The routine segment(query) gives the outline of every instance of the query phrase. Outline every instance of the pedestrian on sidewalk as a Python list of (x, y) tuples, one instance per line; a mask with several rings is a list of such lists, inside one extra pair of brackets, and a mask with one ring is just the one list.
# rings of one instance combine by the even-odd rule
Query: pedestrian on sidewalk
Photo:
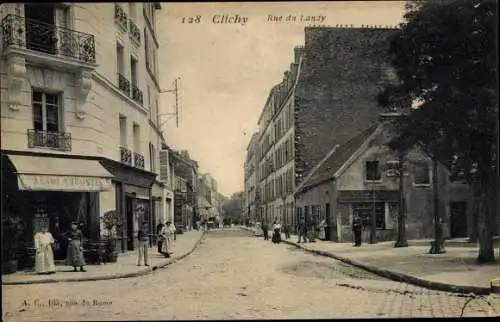
[(262, 224), (262, 228), (261, 226), (263, 232), (264, 240), (268, 240), (269, 239), (268, 236), (268, 227), (267, 222), (264, 221)]
[(164, 237), (164, 241), (162, 250), (162, 254), (166, 257), (168, 258), (171, 256), (173, 243), (173, 236), (175, 232), (171, 227), (171, 222), (168, 221), (164, 227), (162, 231), (162, 236)]
[(173, 222), (170, 222), (169, 226), (171, 231), (172, 231), (173, 235), (173, 239), (175, 242), (176, 238), (176, 227)]
[(362, 245), (361, 244), (362, 224), (360, 216), (356, 213), (354, 213), (352, 224), (352, 228), (354, 235), (355, 242), (354, 247), (359, 247)]
[(84, 268), (85, 264), (83, 253), (83, 234), (79, 227), (77, 222), (73, 222), (69, 231), (63, 235), (68, 236), (69, 245), (68, 243), (67, 253), (66, 257), (65, 264), (69, 266), (73, 266), (75, 272), (77, 271), (77, 267), (80, 267), (80, 272), (87, 272)]
[(51, 274), (55, 273), (54, 257), (52, 248), (55, 241), (52, 235), (48, 230), (48, 227), (43, 227), (40, 232), (37, 232), (34, 237), (34, 245), (36, 250), (35, 265), (35, 269), (36, 273), (41, 274)]
[(275, 243), (280, 243), (281, 239), (281, 226), (279, 222), (275, 219), (272, 226), (273, 230), (272, 242)]
[(306, 234), (307, 232), (305, 219), (302, 217), (301, 217), (297, 226), (298, 242), (299, 244), (301, 241), (306, 242)]
[(162, 234), (162, 232), (164, 225), (163, 223), (159, 223), (157, 227), (157, 234), (158, 238), (157, 239), (157, 247), (158, 253), (160, 253), (161, 255), (162, 249), (162, 244), (164, 241), (164, 237)]
[(141, 263), (144, 258), (144, 264), (145, 266), (149, 266), (148, 261), (148, 247), (149, 242), (147, 224), (146, 222), (143, 222), (140, 227), (138, 233), (138, 261), (137, 266), (141, 266)]
[(290, 226), (289, 224), (285, 224), (283, 228), (285, 234), (285, 238), (288, 240), (290, 237)]

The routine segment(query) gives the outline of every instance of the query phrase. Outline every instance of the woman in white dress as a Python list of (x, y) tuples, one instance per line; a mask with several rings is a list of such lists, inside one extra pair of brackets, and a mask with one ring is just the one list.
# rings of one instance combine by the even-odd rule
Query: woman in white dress
[(34, 239), (34, 243), (36, 251), (35, 264), (35, 269), (36, 273), (41, 274), (50, 274), (55, 273), (55, 268), (53, 251), (52, 247), (55, 241), (52, 235), (45, 226), (41, 231), (35, 234)]
[(172, 253), (173, 236), (175, 231), (173, 229), (172, 231), (171, 223), (167, 222), (165, 226), (162, 228), (161, 235), (163, 239), (162, 248), (162, 254), (167, 257), (170, 257), (171, 251)]

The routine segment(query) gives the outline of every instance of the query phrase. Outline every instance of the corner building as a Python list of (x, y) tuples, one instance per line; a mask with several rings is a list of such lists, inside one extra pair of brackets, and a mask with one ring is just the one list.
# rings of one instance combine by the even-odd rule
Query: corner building
[[(159, 83), (157, 56), (156, 15), (161, 6), (157, 3), (62, 3), (58, 4), (13, 3), (0, 5), (0, 14), (3, 32), (0, 44), (1, 96), (2, 216), (19, 216), (24, 224), (21, 248), (30, 249), (35, 227), (41, 222), (46, 223), (56, 239), (75, 221), (83, 223), (86, 241), (97, 241), (105, 233), (100, 218), (108, 211), (117, 211), (122, 219), (116, 229), (118, 247), (123, 251), (135, 249), (138, 224), (144, 221), (148, 223), (152, 234), (155, 218), (165, 211), (162, 185), (156, 178), (159, 173), (159, 148), (163, 139), (158, 127)], [(139, 217), (135, 211), (139, 204), (145, 209), (143, 217)], [(65, 256), (63, 249), (55, 254), (57, 260)]]

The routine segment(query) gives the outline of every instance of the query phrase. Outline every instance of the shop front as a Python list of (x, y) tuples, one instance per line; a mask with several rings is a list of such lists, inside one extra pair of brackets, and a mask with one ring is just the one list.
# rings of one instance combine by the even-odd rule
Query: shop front
[(141, 223), (147, 223), (151, 243), (155, 226), (154, 228), (152, 188), (156, 175), (157, 174), (120, 163), (109, 159), (105, 159), (101, 161), (102, 166), (114, 176), (113, 183), (115, 187), (114, 207), (122, 219), (121, 224), (117, 230), (117, 248), (123, 252), (136, 249), (138, 240), (137, 235)]
[(64, 236), (69, 229), (72, 222), (77, 222), (80, 226), (86, 240), (98, 240), (100, 236), (100, 211), (99, 194), (112, 189), (112, 175), (101, 166), (98, 160), (88, 159), (77, 159), (67, 156), (24, 154), (2, 153), (2, 218), (8, 217), (20, 219), (21, 227), (18, 240), (11, 242), (17, 244), (18, 251), (22, 252), (33, 248), (33, 235), (43, 227), (47, 227), (57, 241), (54, 255), (56, 260), (64, 260), (66, 253), (67, 240)]

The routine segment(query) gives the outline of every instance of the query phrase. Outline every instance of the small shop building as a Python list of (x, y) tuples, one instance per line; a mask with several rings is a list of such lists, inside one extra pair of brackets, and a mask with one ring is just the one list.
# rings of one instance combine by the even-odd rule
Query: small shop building
[[(363, 227), (362, 238), (363, 242), (368, 242), (372, 225), (372, 216), (375, 215), (376, 235), (378, 241), (388, 241), (395, 240), (397, 236), (397, 221), (400, 203), (399, 177), (398, 173), (399, 165), (397, 154), (386, 146), (394, 134), (390, 122), (380, 122), (361, 132), (343, 145), (334, 146), (297, 188), (295, 193), (297, 218), (304, 217), (308, 220), (313, 217), (315, 222), (326, 221), (325, 236), (327, 240), (339, 242), (351, 242), (353, 238), (351, 227), (353, 214), (357, 213), (361, 218)], [(406, 235), (408, 239), (432, 238), (434, 233), (432, 159), (418, 148), (413, 148), (406, 156), (403, 163), (403, 205), (406, 215)], [(442, 164), (438, 162), (438, 179), (439, 207), (445, 238), (469, 237), (472, 232), (472, 194), (466, 182), (450, 182), (448, 169)]]

